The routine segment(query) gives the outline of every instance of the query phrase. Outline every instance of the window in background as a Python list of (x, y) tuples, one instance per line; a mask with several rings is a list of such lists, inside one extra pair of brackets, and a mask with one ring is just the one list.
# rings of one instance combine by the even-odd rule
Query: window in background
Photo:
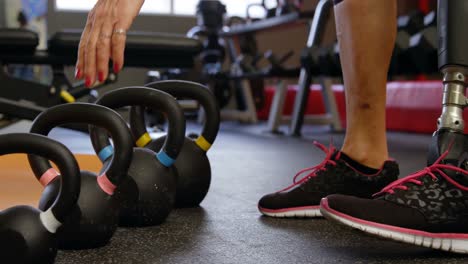
[(200, 0), (173, 0), (174, 4), (174, 14), (179, 15), (195, 15), (196, 11), (196, 7), (199, 1)]
[(228, 15), (231, 16), (236, 16), (245, 17), (246, 15), (246, 10), (248, 5), (251, 4), (259, 4), (263, 1), (261, 0), (223, 0), (225, 1), (221, 1), (226, 5)]
[(88, 10), (92, 8), (96, 1), (94, 0), (87, 0), (75, 1), (59, 0), (54, 1), (56, 2), (55, 6), (57, 10), (63, 10), (80, 11), (84, 11)]
[(146, 0), (144, 4), (141, 11), (143, 13), (157, 13), (170, 14), (171, 12), (171, 0)]
[[(57, 10), (72, 11), (89, 11), (95, 4), (97, 0), (82, 0), (78, 1), (62, 0), (55, 0), (56, 6), (55, 4)], [(142, 8), (141, 13), (152, 13), (167, 14), (171, 13), (171, 0), (150, 0), (146, 1)]]
[[(199, 1), (200, 0), (146, 0), (141, 13), (171, 14), (180, 15), (195, 15), (196, 11), (196, 7)], [(82, 0), (78, 1), (62, 0), (55, 0), (57, 10), (72, 11), (88, 11), (93, 7), (97, 0)], [(262, 2), (262, 0), (222, 0), (221, 2), (226, 5), (228, 16), (240, 16), (245, 17), (246, 13), (246, 9), (249, 4)], [(262, 11), (257, 8), (251, 13), (255, 16), (261, 16)]]

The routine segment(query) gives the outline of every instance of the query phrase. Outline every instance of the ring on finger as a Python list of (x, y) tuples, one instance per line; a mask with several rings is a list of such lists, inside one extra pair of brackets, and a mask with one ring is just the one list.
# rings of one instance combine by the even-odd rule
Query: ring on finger
[(116, 28), (113, 32), (113, 34), (118, 35), (126, 35), (126, 30), (121, 28), (117, 29)]

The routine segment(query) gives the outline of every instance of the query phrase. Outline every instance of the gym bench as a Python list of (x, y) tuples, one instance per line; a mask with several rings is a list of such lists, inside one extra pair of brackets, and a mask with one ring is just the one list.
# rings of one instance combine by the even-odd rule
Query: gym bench
[[(0, 83), (2, 87), (0, 91), (0, 113), (12, 117), (32, 120), (41, 112), (47, 108), (55, 105), (74, 101), (79, 98), (89, 94), (90, 90), (84, 86), (82, 81), (72, 84), (65, 75), (64, 70), (66, 66), (74, 66), (76, 62), (78, 47), (82, 31), (76, 30), (69, 30), (56, 33), (48, 40), (48, 50), (35, 50), (39, 42), (37, 33), (22, 29), (0, 29)], [(199, 54), (202, 48), (201, 44), (198, 40), (180, 35), (163, 33), (129, 32), (127, 36), (125, 54), (125, 63), (126, 67), (149, 68), (191, 68), (194, 64), (194, 57)], [(37, 65), (51, 65), (53, 73), (53, 78), (51, 84), (47, 85), (15, 78), (9, 75), (5, 67), (12, 64)], [(108, 79), (94, 88), (102, 87), (117, 80), (117, 75), (113, 73), (110, 66), (110, 73)]]

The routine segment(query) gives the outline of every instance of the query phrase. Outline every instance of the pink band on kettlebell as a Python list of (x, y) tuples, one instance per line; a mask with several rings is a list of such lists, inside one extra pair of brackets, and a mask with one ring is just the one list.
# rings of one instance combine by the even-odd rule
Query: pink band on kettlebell
[(45, 187), (46, 186), (53, 180), (58, 176), (61, 175), (53, 168), (51, 168), (42, 174), (42, 175), (39, 180), (41, 184)]
[(116, 186), (111, 182), (110, 181), (105, 174), (102, 175), (97, 177), (97, 180), (98, 184), (102, 190), (106, 193), (110, 195), (113, 195), (116, 188)]

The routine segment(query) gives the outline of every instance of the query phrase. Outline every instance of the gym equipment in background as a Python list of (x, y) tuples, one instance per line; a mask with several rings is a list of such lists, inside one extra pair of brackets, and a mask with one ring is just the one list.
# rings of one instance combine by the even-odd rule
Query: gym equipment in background
[(425, 16), (423, 26), (419, 31), (411, 35), (409, 40), (409, 44), (407, 53), (411, 59), (413, 63), (414, 67), (414, 71), (418, 73), (427, 74), (432, 74), (438, 71), (437, 62), (437, 58), (438, 54), (437, 51), (439, 40), (437, 29), (437, 16), (435, 11), (432, 11)]
[[(209, 190), (211, 179), (211, 168), (209, 160), (206, 154), (214, 142), (219, 129), (220, 118), (219, 109), (215, 97), (211, 91), (206, 87), (197, 83), (184, 81), (160, 81), (145, 85), (145, 86), (156, 90), (165, 92), (173, 96), (177, 99), (187, 99), (194, 100), (200, 104), (205, 114), (204, 118), (205, 122), (201, 134), (193, 139), (186, 136), (182, 148), (174, 164), (178, 174), (177, 180), (176, 207), (193, 207), (197, 206), (202, 202)], [(146, 138), (150, 138), (146, 130), (144, 115), (144, 108), (140, 106), (131, 107), (130, 116), (130, 126), (133, 134), (137, 139)], [(166, 136), (150, 141), (137, 140), (138, 147), (145, 147), (158, 152), (164, 144)]]
[[(72, 83), (65, 74), (65, 66), (75, 64), (62, 53), (63, 46), (61, 33), (58, 33), (49, 40), (50, 46), (49, 51), (36, 50), (39, 43), (39, 39), (37, 33), (24, 29), (0, 28), (0, 66), (6, 66), (13, 64), (20, 64), (31, 65), (36, 64), (51, 65), (53, 77), (50, 85), (24, 80), (10, 76), (4, 69), (0, 70), (0, 79), (6, 88), (0, 91), (0, 97), (10, 100), (22, 102), (27, 101), (32, 106), (36, 106), (40, 108), (44, 108), (63, 103), (75, 102), (76, 100), (89, 94), (90, 90), (84, 86), (84, 81), (80, 81)], [(102, 83), (95, 86), (95, 89), (116, 81), (118, 77), (111, 71), (108, 78)], [(72, 53), (74, 58), (77, 49), (72, 52), (70, 50), (68, 56)], [(21, 118), (22, 113), (18, 113)]]
[(192, 38), (198, 38), (202, 43), (202, 50), (199, 56), (203, 65), (203, 72), (207, 74), (215, 74), (220, 72), (225, 58), (225, 44), (222, 38), (219, 37), (219, 33), (223, 27), (227, 7), (218, 1), (210, 1), (202, 0), (198, 3), (196, 12), (197, 20), (197, 26), (190, 29), (187, 33), (187, 37)]
[[(197, 7), (197, 26), (188, 31), (187, 36), (192, 37), (202, 37), (209, 34), (218, 43), (222, 42), (227, 52), (225, 57), (229, 62), (229, 69), (223, 69), (220, 60), (217, 64), (204, 65), (204, 69), (208, 68), (213, 71), (203, 71), (197, 76), (203, 76), (198, 79), (186, 79), (205, 84), (212, 90), (218, 100), (221, 111), (221, 120), (234, 120), (249, 123), (257, 123), (256, 108), (262, 106), (264, 99), (264, 78), (298, 77), (299, 73), (299, 67), (288, 69), (271, 66), (260, 70), (256, 63), (265, 56), (258, 49), (254, 36), (256, 32), (292, 23), (304, 22), (313, 16), (313, 12), (296, 12), (250, 23), (246, 19), (238, 17), (230, 17), (226, 21), (222, 19), (226, 16), (225, 6), (219, 1), (211, 1), (201, 0)], [(235, 104), (228, 105), (234, 95)], [(237, 49), (236, 42), (240, 43), (240, 53)], [(206, 18), (210, 13), (212, 18)], [(163, 75), (161, 79), (167, 79)]]
[[(389, 76), (398, 75), (412, 75), (424, 73), (433, 73), (437, 72), (437, 57), (436, 53), (437, 47), (433, 45), (436, 33), (436, 16), (434, 11), (425, 15), (420, 11), (417, 10), (405, 15), (398, 17), (397, 22), (397, 34), (389, 71)], [(430, 42), (431, 48), (428, 47), (423, 36), (430, 32), (431, 36)], [(431, 49), (430, 52), (426, 50)]]
[[(187, 33), (187, 37), (198, 39), (203, 43), (203, 47), (198, 57), (202, 65), (201, 71), (197, 75), (200, 77), (196, 80), (190, 79), (185, 79), (208, 84), (210, 88), (214, 93), (216, 97), (220, 107), (225, 107), (229, 102), (234, 92), (231, 82), (225, 78), (213, 78), (216, 76), (225, 76), (226, 74), (223, 70), (223, 65), (226, 59), (226, 52), (227, 44), (224, 39), (219, 36), (219, 32), (223, 32), (226, 16), (226, 6), (219, 1), (212, 1), (200, 0), (197, 6), (196, 17), (197, 15), (197, 25), (191, 28)], [(181, 74), (170, 79), (183, 79)], [(166, 77), (161, 76), (164, 80)]]
[(33, 263), (49, 264), (54, 263), (57, 252), (57, 244), (56, 231), (66, 220), (76, 206), (80, 190), (80, 186), (79, 167), (72, 153), (62, 144), (56, 141), (40, 135), (26, 134), (21, 134), (17, 133), (0, 135), (0, 155), (4, 155), (16, 153), (22, 153), (38, 155), (54, 162), (57, 166), (62, 176), (58, 186), (61, 191), (57, 197), (52, 201), (53, 205), (44, 211), (28, 206), (17, 206), (11, 207), (0, 212), (0, 258), (2, 263), (35, 264)]
[(337, 42), (318, 48), (316, 58), (315, 64), (319, 65), (318, 70), (327, 76), (342, 76), (342, 71), (340, 59), (340, 50), (339, 46)]
[[(132, 157), (133, 142), (130, 130), (124, 120), (114, 111), (106, 107), (87, 103), (72, 103), (52, 107), (44, 111), (34, 120), (30, 132), (38, 134), (46, 135), (56, 126), (69, 123), (83, 123), (104, 127), (112, 138), (116, 152), (110, 164), (104, 166), (99, 176), (89, 171), (81, 171), (81, 191), (78, 201), (78, 205), (72, 214), (65, 221), (63, 226), (59, 228), (57, 234), (59, 242), (59, 248), (70, 249), (78, 249), (99, 247), (108, 243), (117, 228), (120, 203), (114, 193), (125, 179)], [(44, 211), (50, 208), (60, 192), (61, 177), (52, 167), (48, 160), (34, 155), (28, 155), (29, 162), (36, 177), (45, 188), (40, 199), (39, 208)]]
[(389, 69), (389, 75), (404, 74), (404, 73), (409, 74), (415, 71), (412, 63), (406, 52), (409, 46), (409, 40), (412, 34), (414, 34), (420, 30), (423, 26), (424, 15), (421, 11), (417, 10), (408, 14), (397, 17), (397, 31), (394, 48), (391, 59)]
[[(326, 113), (318, 116), (308, 116), (307, 119), (314, 123), (318, 123), (327, 124), (331, 126), (333, 130), (338, 131), (342, 130), (342, 128), (335, 99), (331, 87), (331, 80), (324, 77), (317, 68), (315, 52), (321, 44), (325, 29), (325, 25), (329, 18), (333, 3), (327, 0), (320, 0), (317, 5), (309, 31), (307, 43), (301, 54), (301, 68), (299, 78), (299, 85), (295, 100), (293, 112), (290, 121), (289, 133), (294, 136), (301, 136), (301, 129), (305, 119), (305, 112), (308, 96), (309, 98), (310, 88), (314, 75), (318, 75), (322, 88), (322, 94), (326, 107)], [(281, 115), (284, 102), (284, 97), (287, 90), (283, 88), (277, 88), (278, 92), (274, 99), (275, 103), (270, 112), (269, 123), (269, 130), (275, 132), (278, 126), (284, 119)]]
[[(83, 82), (72, 83), (65, 75), (66, 66), (74, 66), (76, 62), (77, 52), (82, 30), (69, 30), (58, 32), (49, 39), (48, 50), (36, 50), (38, 43), (38, 37), (36, 33), (30, 31), (18, 29), (6, 29), (0, 28), (0, 81), (4, 89), (0, 89), (0, 113), (12, 118), (18, 118), (32, 120), (40, 113), (49, 107), (59, 104), (73, 102), (89, 94), (90, 90), (84, 87)], [(147, 68), (156, 67), (161, 69), (168, 68), (191, 68), (194, 64), (194, 58), (201, 50), (202, 46), (199, 40), (175, 34), (146, 32), (128, 32), (126, 41), (125, 58), (125, 67), (132, 67)], [(4, 67), (12, 64), (21, 64), (30, 65), (35, 64), (52, 66), (54, 79), (50, 85), (46, 85), (14, 78), (4, 71)], [(117, 75), (112, 73), (110, 68), (110, 75), (105, 82), (94, 87), (95, 89), (117, 81)]]
[(260, 7), (265, 12), (264, 18), (271, 18), (277, 16), (283, 16), (291, 13), (300, 11), (302, 4), (302, 0), (273, 0), (269, 1), (267, 0), (263, 0), (259, 3), (255, 3), (247, 5), (246, 14), (246, 18), (250, 21), (258, 19), (253, 13), (252, 9), (256, 7)]
[[(168, 131), (161, 150), (157, 154), (149, 149), (139, 147), (133, 148), (133, 158), (127, 173), (126, 179), (122, 184), (118, 194), (122, 201), (119, 225), (124, 226), (147, 226), (160, 224), (166, 219), (173, 207), (176, 193), (177, 170), (173, 165), (184, 143), (185, 125), (185, 120), (183, 112), (176, 100), (170, 94), (144, 87), (127, 87), (109, 91), (96, 101), (96, 103), (114, 109), (122, 107), (135, 105), (149, 107), (156, 111), (162, 111), (168, 118)], [(118, 149), (113, 150), (106, 132), (100, 128), (90, 127), (90, 133), (94, 150), (100, 153), (99, 157), (103, 162), (120, 153)], [(137, 146), (145, 145), (145, 141), (150, 141), (149, 135), (145, 135), (137, 140)]]
[[(389, 69), (389, 78), (396, 76), (410, 76), (420, 74), (432, 74), (437, 72), (437, 40), (436, 17), (435, 10), (425, 15), (420, 11), (413, 11), (406, 15), (397, 17), (397, 35)], [(308, 63), (315, 66), (317, 71), (327, 76), (341, 76), (341, 66), (339, 54), (339, 44), (336, 42), (327, 46), (316, 48), (311, 53), (311, 57)]]

